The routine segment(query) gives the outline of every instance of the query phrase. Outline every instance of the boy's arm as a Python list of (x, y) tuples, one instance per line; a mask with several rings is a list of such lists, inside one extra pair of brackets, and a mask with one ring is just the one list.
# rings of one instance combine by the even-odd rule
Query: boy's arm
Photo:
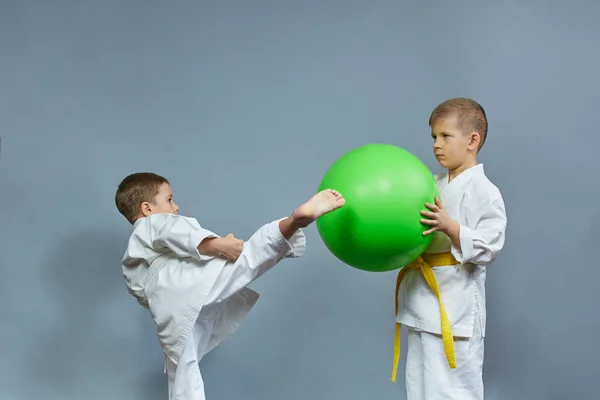
[(206, 246), (205, 243), (214, 242), (213, 238), (219, 238), (219, 236), (212, 232), (201, 227), (195, 219), (172, 214), (157, 214), (149, 217), (151, 244), (153, 248), (167, 248), (180, 257), (192, 257), (201, 261), (205, 261), (215, 257), (212, 253), (199, 250), (210, 250), (213, 246)]
[(459, 225), (456, 229), (458, 232), (450, 230), (447, 234), (453, 242), (451, 252), (460, 263), (489, 264), (494, 262), (498, 254), (503, 247), (505, 239), (505, 232), (507, 221), (504, 202), (500, 196), (478, 204), (474, 208), (468, 210), (467, 217), (467, 225)]
[(202, 254), (220, 257), (233, 261), (237, 260), (244, 248), (244, 241), (236, 238), (231, 233), (222, 238), (216, 237), (209, 237), (204, 239), (198, 246), (198, 251)]
[(460, 236), (460, 229), (461, 227), (459, 223), (454, 220), (451, 220), (451, 222), (450, 226), (445, 234), (449, 237), (452, 242), (453, 247), (457, 249), (460, 253), (461, 249)]

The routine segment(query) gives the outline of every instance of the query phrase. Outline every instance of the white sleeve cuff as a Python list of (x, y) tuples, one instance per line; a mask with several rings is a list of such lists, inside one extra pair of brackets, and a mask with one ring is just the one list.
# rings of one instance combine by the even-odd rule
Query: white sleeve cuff
[(199, 253), (198, 247), (202, 241), (208, 238), (218, 238), (219, 236), (212, 232), (204, 229), (200, 229), (191, 233), (189, 238), (188, 251), (191, 256), (196, 259), (202, 261), (207, 261), (216, 257), (203, 254)]

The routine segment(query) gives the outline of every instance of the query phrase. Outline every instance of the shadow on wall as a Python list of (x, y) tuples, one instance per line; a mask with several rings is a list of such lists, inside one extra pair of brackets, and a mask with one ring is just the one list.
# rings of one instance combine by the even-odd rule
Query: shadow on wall
[(35, 377), (36, 389), (44, 392), (47, 398), (57, 397), (78, 399), (123, 398), (163, 399), (167, 396), (166, 377), (163, 373), (163, 357), (156, 338), (155, 329), (150, 317), (127, 292), (121, 272), (120, 264), (126, 241), (123, 232), (105, 231), (86, 231), (65, 238), (47, 259), (41, 271), (45, 284), (44, 301), (55, 306), (56, 318), (51, 322), (38, 327), (37, 341), (26, 353), (31, 355), (26, 361), (24, 375)]

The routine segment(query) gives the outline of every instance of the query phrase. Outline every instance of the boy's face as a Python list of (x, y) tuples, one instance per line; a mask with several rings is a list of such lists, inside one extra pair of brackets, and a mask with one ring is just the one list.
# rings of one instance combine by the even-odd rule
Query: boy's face
[(174, 214), (178, 214), (179, 208), (173, 200), (173, 196), (172, 191), (169, 184), (163, 183), (160, 187), (158, 193), (152, 202), (144, 202), (141, 207), (142, 207), (142, 215), (147, 216), (153, 214), (161, 213)]
[(457, 120), (455, 116), (451, 116), (444, 119), (438, 120), (433, 123), (431, 127), (431, 135), (433, 139), (433, 151), (438, 162), (442, 167), (450, 170), (454, 170), (459, 168), (466, 163), (474, 148), (474, 142), (471, 134), (466, 134), (461, 131), (457, 125)]

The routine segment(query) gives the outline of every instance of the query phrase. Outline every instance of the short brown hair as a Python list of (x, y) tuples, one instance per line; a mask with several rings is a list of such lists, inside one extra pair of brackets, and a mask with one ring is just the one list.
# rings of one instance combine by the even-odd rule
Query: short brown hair
[(165, 183), (169, 184), (167, 179), (159, 175), (147, 172), (132, 174), (123, 179), (119, 185), (115, 197), (115, 201), (118, 211), (133, 225), (139, 214), (142, 203), (147, 202), (152, 202), (159, 192), (161, 185)]
[(487, 137), (488, 123), (485, 111), (481, 105), (472, 99), (459, 97), (447, 100), (438, 105), (431, 114), (429, 121), (429, 127), (438, 120), (456, 116), (459, 129), (465, 134), (472, 132), (478, 132), (481, 138), (478, 150), (482, 147)]

